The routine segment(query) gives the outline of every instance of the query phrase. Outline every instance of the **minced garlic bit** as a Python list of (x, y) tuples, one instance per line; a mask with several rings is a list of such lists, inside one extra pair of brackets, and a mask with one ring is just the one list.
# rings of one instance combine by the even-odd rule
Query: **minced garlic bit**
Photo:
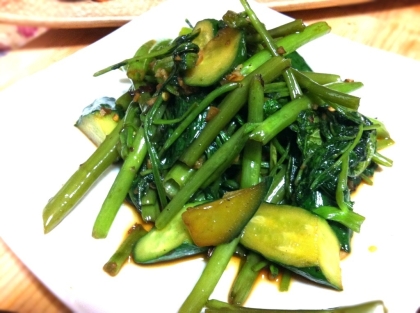
[(220, 111), (217, 107), (211, 106), (210, 106), (207, 113), (206, 118), (206, 120), (207, 122), (214, 118), (219, 112)]

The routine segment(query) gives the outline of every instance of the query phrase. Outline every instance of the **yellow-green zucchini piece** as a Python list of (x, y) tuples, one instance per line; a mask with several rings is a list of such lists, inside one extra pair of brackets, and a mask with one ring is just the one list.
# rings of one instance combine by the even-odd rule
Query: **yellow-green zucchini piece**
[[(340, 244), (335, 234), (327, 222), (320, 217), (304, 209), (292, 206), (263, 203), (258, 210), (245, 227), (240, 241), (242, 245), (254, 251), (259, 253), (270, 260), (285, 266), (291, 269), (296, 268), (298, 273), (301, 274), (307, 269), (319, 271), (327, 281), (324, 283), (338, 290), (342, 290), (342, 283), (340, 263)], [(311, 278), (309, 275), (303, 275)]]
[(182, 214), (182, 218), (195, 244), (200, 247), (213, 246), (228, 242), (240, 235), (241, 232), (246, 224), (254, 214), (263, 200), (268, 190), (268, 184), (266, 180), (254, 186), (227, 193), (220, 199), (194, 207), (189, 208)]

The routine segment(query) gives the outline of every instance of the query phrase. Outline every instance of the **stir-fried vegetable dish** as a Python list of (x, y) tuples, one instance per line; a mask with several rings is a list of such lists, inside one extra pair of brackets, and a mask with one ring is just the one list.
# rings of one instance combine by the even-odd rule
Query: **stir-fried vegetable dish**
[[(308, 25), (297, 19), (268, 31), (245, 0), (240, 0), (244, 10), (238, 13), (229, 11), (219, 19), (208, 18), (191, 25), (188, 20), (176, 39), (152, 40), (143, 43), (133, 56), (97, 72), (96, 76), (121, 68), (132, 83), (128, 91), (116, 99), (107, 97), (99, 98), (82, 112), (76, 126), (97, 145), (97, 149), (48, 203), (43, 211), (44, 229), (47, 234), (60, 223), (107, 168), (115, 164), (120, 165), (119, 172), (98, 213), (92, 232), (94, 238), (106, 238), (123, 203), (130, 203), (143, 221), (134, 225), (117, 251), (103, 267), (112, 276), (116, 275), (129, 257), (142, 266), (197, 255), (208, 255), (206, 267), (179, 312), (200, 312), (205, 306), (211, 312), (219, 312), (226, 306), (243, 306), (262, 269), (274, 276), (281, 274), (280, 290), (287, 290), (291, 275), (298, 275), (330, 288), (343, 290), (339, 255), (351, 252), (351, 240), (353, 232), (360, 232), (364, 219), (363, 215), (354, 211), (351, 195), (362, 183), (370, 185), (376, 168), (392, 166), (392, 162), (378, 151), (393, 143), (384, 125), (376, 119), (358, 112), (360, 99), (351, 93), (363, 84), (337, 75), (314, 72), (297, 51), (302, 46), (330, 32), (330, 28), (324, 21)], [(208, 300), (232, 256), (241, 258), (241, 265), (228, 297), (230, 305)]]

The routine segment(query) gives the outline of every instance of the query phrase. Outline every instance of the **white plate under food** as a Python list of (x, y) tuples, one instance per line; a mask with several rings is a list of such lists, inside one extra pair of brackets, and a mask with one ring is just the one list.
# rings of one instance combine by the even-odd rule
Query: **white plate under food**
[[(174, 38), (187, 19), (193, 23), (206, 17), (220, 18), (227, 10), (242, 11), (239, 1), (227, 0), (217, 4), (210, 1), (184, 0), (170, 0), (145, 13), (106, 37), (88, 47), (32, 76), (22, 80), (0, 93), (2, 112), (0, 128), (2, 148), (1, 159), (0, 235), (32, 272), (75, 312), (175, 312), (193, 287), (204, 266), (203, 260), (191, 260), (163, 266), (142, 267), (130, 264), (123, 268), (118, 277), (111, 277), (102, 271), (102, 267), (120, 243), (124, 231), (133, 216), (127, 207), (120, 211), (107, 239), (96, 240), (91, 237), (92, 227), (99, 209), (116, 173), (116, 169), (109, 170), (67, 218), (49, 234), (43, 235), (42, 211), (48, 200), (77, 168), (94, 150), (94, 146), (73, 125), (84, 107), (100, 96), (119, 96), (128, 88), (123, 72), (117, 71), (95, 78), (91, 75), (96, 71), (133, 55), (141, 43), (153, 38)], [(362, 97), (360, 112), (384, 121), (397, 144), (382, 152), (394, 160), (394, 166), (377, 173), (373, 186), (364, 186), (357, 192), (355, 210), (367, 218), (360, 233), (353, 237), (353, 253), (342, 262), (344, 290), (340, 292), (317, 286), (302, 280), (293, 281), (289, 292), (279, 292), (274, 284), (262, 280), (255, 289), (246, 305), (252, 307), (310, 309), (343, 306), (373, 300), (383, 300), (391, 313), (414, 313), (420, 305), (416, 284), (420, 281), (417, 225), (418, 207), (418, 179), (420, 171), (416, 163), (418, 135), (417, 131), (420, 102), (417, 93), (419, 86), (414, 75), (420, 72), (420, 62), (363, 46), (333, 35), (328, 35), (311, 43), (299, 50), (315, 71), (334, 73), (363, 82), (366, 86), (357, 93)], [(262, 21), (270, 28), (290, 19), (257, 3), (250, 3)], [(237, 265), (231, 262), (211, 298), (225, 300)]]

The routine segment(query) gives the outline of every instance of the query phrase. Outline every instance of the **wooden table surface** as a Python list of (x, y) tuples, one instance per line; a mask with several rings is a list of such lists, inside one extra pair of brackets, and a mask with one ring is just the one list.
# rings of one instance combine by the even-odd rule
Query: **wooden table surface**
[[(295, 18), (301, 18), (307, 23), (323, 20), (328, 22), (332, 27), (332, 32), (355, 41), (374, 47), (390, 51), (420, 61), (420, 3), (416, 0), (377, 0), (368, 3), (350, 6), (288, 12), (287, 14)], [(89, 29), (51, 29), (22, 48), (11, 52), (0, 58), (0, 91), (26, 76), (32, 74), (90, 44), (112, 32), (115, 28), (93, 28)], [(12, 252), (0, 238), (0, 310), (12, 311), (21, 313), (32, 312), (52, 313), (57, 312), (71, 312), (51, 292), (40, 283)]]

